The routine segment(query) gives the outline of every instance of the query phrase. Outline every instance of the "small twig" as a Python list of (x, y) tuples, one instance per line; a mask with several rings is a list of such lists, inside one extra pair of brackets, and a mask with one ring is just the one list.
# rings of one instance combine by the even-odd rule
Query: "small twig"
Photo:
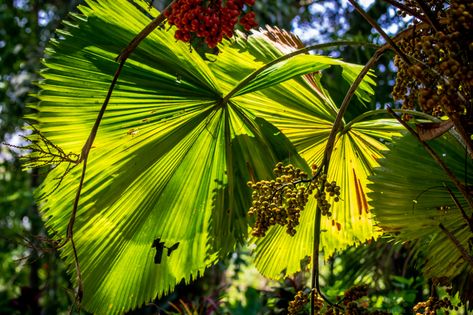
[(430, 155), (434, 160), (443, 170), (454, 184), (457, 188), (460, 191), (471, 208), (473, 209), (473, 201), (472, 197), (464, 186), (453, 173), (444, 162), (430, 146), (426, 142), (421, 139), (415, 130), (411, 127), (404, 121), (388, 106), (387, 111), (403, 125), (422, 145), (424, 148)]
[(472, 268), (473, 266), (473, 257), (469, 255), (467, 251), (461, 244), (457, 238), (441, 223), (440, 222), (439, 227), (446, 235), (452, 242), (454, 244), (461, 254), (465, 261), (469, 263)]
[(354, 7), (357, 12), (374, 28), (375, 28), (378, 33), (382, 36), (391, 47), (403, 60), (406, 64), (411, 65), (410, 61), (407, 57), (401, 50), (394, 41), (394, 40), (390, 38), (377, 22), (372, 19), (359, 5), (355, 0), (348, 0)]
[(295, 180), (295, 181), (284, 183), (278, 188), (274, 191), (271, 197), (272, 198), (274, 198), (277, 193), (279, 192), (283, 193), (284, 188), (285, 188), (292, 185), (293, 186), (295, 186), (302, 183), (308, 183), (313, 181), (318, 175), (318, 173), (316, 173), (312, 178)]

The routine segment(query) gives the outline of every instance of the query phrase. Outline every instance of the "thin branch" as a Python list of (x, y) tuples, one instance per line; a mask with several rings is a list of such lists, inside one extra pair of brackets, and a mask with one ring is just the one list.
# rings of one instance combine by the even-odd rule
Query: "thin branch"
[(120, 62), (120, 63), (115, 73), (111, 83), (105, 99), (99, 112), (88, 138), (81, 151), (81, 154), (78, 163), (87, 160), (89, 154), (96, 136), (101, 122), (111, 97), (113, 91), (119, 76), (120, 76), (123, 67), (126, 61), (124, 60)]
[(373, 48), (379, 48), (379, 46), (373, 44), (356, 41), (336, 41), (332, 42), (312, 45), (295, 51), (287, 54), (275, 59), (256, 70), (249, 75), (244, 79), (238, 83), (236, 87), (234, 88), (222, 99), (221, 104), (226, 104), (229, 100), (232, 97), (250, 82), (254, 79), (261, 73), (272, 66), (278, 63), (286, 60), (298, 55), (307, 53), (313, 50), (320, 50), (333, 47), (342, 46), (363, 46)]
[[(382, 55), (389, 47), (388, 45), (384, 45), (377, 50), (363, 68), (348, 90), (343, 100), (327, 141), (323, 159), (320, 169), (324, 169), (327, 174), (329, 168), (330, 158), (334, 148), (334, 144), (338, 133), (343, 126), (343, 117), (356, 90), (364, 78)], [(315, 304), (316, 292), (327, 302), (331, 305), (333, 305), (321, 292), (319, 280), (319, 267), (318, 260), (320, 248), (321, 218), (321, 210), (319, 206), (317, 206), (314, 227), (314, 239), (312, 259), (313, 262), (312, 267), (311, 286), (312, 290), (311, 297), (311, 315), (315, 315)]]
[(394, 40), (390, 38), (377, 22), (370, 17), (359, 5), (355, 0), (348, 0), (354, 7), (357, 12), (374, 28), (375, 28), (378, 33), (382, 36), (391, 47), (403, 60), (406, 64), (411, 65), (410, 61), (407, 57), (400, 49), (394, 41)]
[(424, 148), (430, 155), (434, 160), (443, 170), (454, 184), (457, 188), (460, 191), (471, 208), (473, 209), (473, 201), (472, 197), (464, 186), (453, 173), (444, 162), (430, 146), (426, 142), (421, 139), (415, 130), (411, 127), (396, 114), (392, 109), (388, 107), (387, 111), (403, 125), (422, 145)]
[(473, 257), (469, 255), (467, 251), (461, 244), (457, 238), (441, 223), (440, 222), (439, 227), (446, 235), (452, 242), (459, 251), (464, 259), (465, 261), (469, 263), (472, 268), (473, 266)]

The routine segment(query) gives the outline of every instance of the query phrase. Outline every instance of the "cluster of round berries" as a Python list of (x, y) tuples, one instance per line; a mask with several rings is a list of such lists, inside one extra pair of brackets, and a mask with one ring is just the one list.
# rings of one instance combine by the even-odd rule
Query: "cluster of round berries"
[[(256, 221), (252, 231), (252, 235), (259, 237), (265, 236), (268, 229), (272, 226), (278, 224), (286, 227), (286, 232), (292, 236), (296, 233), (295, 227), (299, 225), (300, 212), (303, 210), (308, 201), (309, 196), (315, 192), (315, 197), (321, 210), (323, 215), (330, 215), (331, 202), (327, 199), (332, 197), (335, 202), (339, 201), (340, 187), (335, 182), (327, 183), (327, 178), (326, 174), (322, 174), (314, 178), (308, 178), (308, 174), (290, 164), (284, 167), (282, 163), (278, 163), (274, 168), (273, 172), (276, 177), (274, 180), (264, 180), (257, 182), (248, 182), (248, 186), (253, 189), (252, 200), (252, 204), (248, 213), (256, 217)], [(315, 164), (312, 168), (313, 175), (317, 174)]]
[(454, 306), (448, 297), (441, 299), (431, 296), (427, 301), (418, 303), (413, 307), (413, 311), (414, 311), (416, 315), (431, 315), (438, 314), (438, 310), (443, 310), (443, 314), (449, 315), (451, 310), (458, 310), (460, 305)]
[[(469, 0), (450, 0), (450, 6), (445, 9), (446, 3), (442, 0), (432, 0), (429, 4), (440, 29), (436, 29), (425, 25), (414, 29), (412, 36), (403, 38), (398, 42), (398, 46), (410, 60), (409, 64), (399, 56), (395, 56), (395, 65), (399, 69), (393, 91), (394, 99), (403, 101), (403, 109), (413, 109), (418, 106), (422, 111), (437, 116), (457, 114), (466, 118), (472, 113), (467, 113), (471, 108), (471, 98), (473, 94), (473, 64), (470, 57), (473, 50), (473, 2)], [(407, 3), (413, 11), (422, 12), (417, 1), (408, 1)]]
[(338, 202), (340, 199), (340, 188), (335, 181), (330, 182), (332, 183), (327, 182), (327, 178), (326, 174), (322, 174), (318, 181), (320, 185), (324, 187), (324, 190), (317, 190), (314, 196), (318, 200), (318, 205), (322, 213), (322, 215), (331, 216), (332, 214), (330, 211), (331, 206), (331, 202), (327, 200), (327, 196), (332, 197), (334, 202)]
[(248, 30), (258, 25), (255, 21), (255, 12), (242, 13), (244, 9), (252, 6), (255, 0), (226, 0), (224, 6), (221, 0), (176, 0), (169, 10), (165, 12), (169, 25), (175, 25), (178, 29), (175, 33), (175, 38), (184, 42), (190, 42), (194, 37), (203, 38), (204, 42), (211, 48), (215, 48), (220, 43), (224, 37), (229, 38), (233, 36), (235, 25), (238, 23)]
[(274, 169), (275, 180), (263, 180), (256, 183), (248, 182), (248, 186), (254, 190), (252, 196), (252, 205), (249, 211), (249, 215), (256, 215), (256, 221), (252, 233), (253, 236), (262, 237), (271, 226), (277, 224), (287, 227), (287, 233), (293, 236), (296, 232), (295, 228), (299, 223), (300, 211), (302, 211), (308, 200), (308, 196), (312, 193), (314, 186), (312, 182), (308, 177), (308, 174), (290, 164), (284, 167), (282, 163), (278, 163)]
[(293, 301), (289, 302), (288, 310), (288, 314), (290, 315), (294, 315), (299, 314), (303, 311), (305, 305), (309, 302), (309, 298), (308, 294), (303, 292), (304, 291), (298, 291), (296, 295), (295, 296)]

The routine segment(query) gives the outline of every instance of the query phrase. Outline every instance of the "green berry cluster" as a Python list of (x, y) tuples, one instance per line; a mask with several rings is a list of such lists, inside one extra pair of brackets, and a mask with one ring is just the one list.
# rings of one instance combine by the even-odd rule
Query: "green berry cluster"
[(308, 196), (311, 194), (314, 187), (307, 173), (303, 172), (300, 168), (296, 168), (291, 164), (284, 166), (280, 162), (274, 168), (273, 172), (276, 177), (274, 180), (263, 180), (256, 183), (248, 182), (249, 187), (253, 189), (252, 200), (252, 204), (248, 214), (256, 216), (255, 226), (253, 228), (252, 235), (259, 237), (263, 237), (270, 226), (277, 224), (286, 226), (288, 234), (292, 236), (296, 233), (295, 228), (299, 223), (300, 212), (302, 211), (308, 200)]
[(333, 214), (330, 212), (331, 204), (327, 197), (332, 197), (334, 202), (338, 202), (340, 199), (340, 186), (338, 186), (334, 180), (330, 184), (327, 180), (326, 174), (322, 174), (318, 180), (319, 187), (324, 187), (323, 191), (319, 189), (314, 195), (317, 200), (320, 209), (323, 215), (330, 216)]
[(304, 291), (298, 291), (294, 298), (294, 300), (289, 303), (288, 310), (288, 314), (290, 315), (294, 315), (299, 314), (303, 311), (304, 307), (309, 301), (309, 296), (308, 294), (303, 292)]
[(252, 205), (249, 210), (249, 215), (255, 215), (256, 221), (252, 231), (252, 235), (258, 237), (264, 236), (270, 227), (277, 224), (285, 227), (288, 234), (294, 236), (296, 232), (295, 228), (299, 225), (300, 212), (302, 211), (307, 203), (309, 198), (314, 192), (323, 215), (331, 215), (330, 208), (332, 203), (327, 199), (332, 197), (334, 201), (339, 201), (340, 187), (335, 182), (327, 183), (327, 177), (324, 173), (315, 177), (317, 166), (312, 167), (313, 177), (309, 178), (308, 174), (300, 169), (295, 167), (291, 164), (284, 166), (280, 161), (275, 167), (273, 171), (275, 178), (274, 180), (264, 180), (257, 182), (248, 182), (248, 186), (253, 190), (252, 197)]

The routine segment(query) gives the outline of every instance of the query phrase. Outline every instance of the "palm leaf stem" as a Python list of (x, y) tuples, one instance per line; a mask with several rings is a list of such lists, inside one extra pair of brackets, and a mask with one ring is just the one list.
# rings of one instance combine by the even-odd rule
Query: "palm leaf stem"
[[(364, 66), (348, 90), (343, 100), (327, 141), (321, 166), (319, 169), (328, 171), (329, 168), (330, 158), (333, 151), (336, 137), (338, 133), (343, 127), (343, 117), (356, 90), (364, 78), (379, 59), (389, 48), (389, 45), (383, 45), (377, 50)], [(319, 238), (321, 231), (321, 210), (318, 204), (317, 206), (315, 219), (314, 236), (314, 242), (312, 260), (313, 259), (311, 281), (311, 315), (315, 315), (315, 294), (318, 293), (325, 301), (331, 305), (334, 304), (326, 298), (321, 291), (319, 280), (319, 264), (318, 260), (320, 248)], [(322, 181), (321, 186), (323, 190), (325, 184), (325, 181)]]
[[(380, 109), (378, 110), (373, 110), (365, 112), (352, 120), (347, 124), (342, 132), (343, 133), (347, 132), (351, 127), (354, 124), (364, 120), (369, 117), (378, 115), (382, 114), (386, 114), (386, 110), (384, 109)], [(413, 110), (394, 109), (392, 110), (396, 113), (409, 114), (407, 115), (417, 116), (433, 122), (440, 122), (441, 120), (437, 118), (426, 113)]]
[(463, 247), (457, 238), (441, 223), (438, 226), (446, 235), (452, 242), (461, 254), (465, 261), (469, 263), (472, 268), (473, 266), (473, 258), (472, 256), (468, 254), (467, 250)]
[(457, 188), (462, 194), (465, 199), (468, 203), (469, 207), (473, 209), (473, 199), (469, 193), (466, 188), (459, 180), (442, 160), (438, 155), (426, 142), (421, 139), (415, 130), (404, 121), (388, 106), (387, 111), (403, 125), (421, 144), (424, 148), (434, 160), (443, 170), (454, 184)]
[(121, 61), (112, 80), (109, 90), (92, 129), (87, 140), (82, 149), (79, 158), (75, 163), (77, 165), (83, 161), (83, 166), (79, 184), (74, 201), (73, 207), (67, 228), (66, 238), (63, 243), (58, 246), (59, 248), (65, 245), (70, 239), (73, 253), (77, 277), (78, 289), (75, 302), (80, 305), (83, 295), (83, 285), (79, 260), (78, 259), (77, 251), (74, 240), (74, 234), (73, 229), (79, 204), (82, 189), (85, 178), (87, 161), (90, 151), (98, 131), (99, 126), (104, 114), (119, 76), (124, 65), (125, 61)]
[(278, 63), (286, 60), (298, 55), (306, 53), (313, 50), (321, 50), (332, 47), (341, 46), (363, 46), (373, 48), (379, 48), (379, 46), (374, 44), (370, 43), (355, 41), (335, 41), (331, 42), (311, 45), (287, 54), (275, 59), (249, 74), (246, 78), (241, 81), (222, 99), (221, 104), (222, 106), (228, 102), (230, 98), (246, 86), (261, 73), (267, 69)]
[(151, 22), (131, 41), (121, 52), (116, 58), (115, 60), (120, 62), (125, 61), (138, 46), (141, 42), (143, 40), (154, 30), (158, 27), (165, 21), (166, 17), (165, 15), (176, 1), (177, 0), (173, 0), (155, 19)]

